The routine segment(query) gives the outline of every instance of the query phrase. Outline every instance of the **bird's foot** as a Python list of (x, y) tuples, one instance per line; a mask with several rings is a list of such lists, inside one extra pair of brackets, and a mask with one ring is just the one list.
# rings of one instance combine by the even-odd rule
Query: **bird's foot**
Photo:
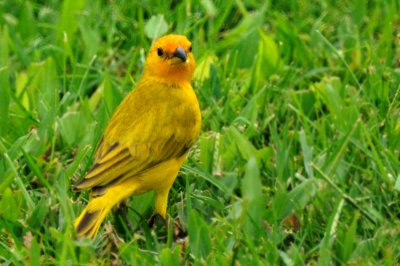
[(167, 219), (163, 218), (160, 214), (156, 213), (158, 214), (153, 214), (149, 220), (148, 223), (149, 228), (154, 229), (154, 228), (159, 226), (157, 226), (160, 222), (165, 226), (163, 227), (168, 228), (168, 223)]

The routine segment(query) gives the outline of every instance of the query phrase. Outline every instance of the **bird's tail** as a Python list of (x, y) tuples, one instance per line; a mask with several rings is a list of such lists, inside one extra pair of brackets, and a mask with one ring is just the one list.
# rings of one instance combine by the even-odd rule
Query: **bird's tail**
[(132, 190), (124, 188), (119, 185), (115, 187), (110, 187), (103, 195), (92, 198), (76, 220), (74, 222), (74, 226), (77, 232), (77, 236), (80, 238), (83, 237), (94, 238), (99, 230), (100, 226), (113, 206), (128, 197), (132, 192)]
[(103, 204), (104, 202), (103, 196), (100, 197), (92, 198), (88, 204), (75, 221), (74, 226), (77, 232), (78, 237), (85, 237), (94, 238), (99, 230), (101, 224), (112, 207), (109, 202), (105, 205)]

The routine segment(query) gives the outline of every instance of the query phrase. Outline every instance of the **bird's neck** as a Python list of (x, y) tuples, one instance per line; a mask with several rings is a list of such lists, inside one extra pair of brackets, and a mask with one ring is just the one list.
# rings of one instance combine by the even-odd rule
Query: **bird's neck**
[(166, 76), (156, 75), (152, 75), (152, 73), (148, 73), (144, 72), (143, 79), (147, 80), (151, 80), (157, 83), (162, 83), (168, 85), (166, 86), (175, 87), (186, 87), (190, 85), (191, 79), (184, 75), (177, 74), (173, 75), (173, 74)]

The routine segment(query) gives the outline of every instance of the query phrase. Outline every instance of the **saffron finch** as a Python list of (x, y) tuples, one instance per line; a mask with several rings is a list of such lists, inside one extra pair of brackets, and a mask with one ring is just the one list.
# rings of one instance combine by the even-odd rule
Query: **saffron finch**
[(74, 223), (78, 237), (95, 237), (102, 222), (113, 206), (133, 195), (137, 195), (150, 191), (156, 191), (155, 212), (165, 219), (169, 191), (176, 177), (181, 166), (186, 159), (189, 149), (197, 139), (201, 125), (201, 114), (197, 98), (191, 85), (195, 64), (191, 43), (184, 35), (167, 35), (156, 40), (152, 46), (148, 55), (142, 77), (138, 84), (126, 97), (115, 111), (106, 129), (97, 149), (93, 166), (82, 180), (75, 186), (75, 190), (91, 189), (91, 198), (87, 205)]

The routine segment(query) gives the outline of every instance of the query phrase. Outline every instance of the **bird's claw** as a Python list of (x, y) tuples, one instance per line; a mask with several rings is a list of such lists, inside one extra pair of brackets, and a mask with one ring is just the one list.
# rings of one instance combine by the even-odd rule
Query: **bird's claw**
[(156, 225), (157, 220), (160, 220), (165, 227), (166, 228), (168, 228), (168, 223), (167, 219), (163, 218), (160, 214), (156, 214), (152, 215), (148, 222), (148, 224), (149, 228), (154, 229)]

